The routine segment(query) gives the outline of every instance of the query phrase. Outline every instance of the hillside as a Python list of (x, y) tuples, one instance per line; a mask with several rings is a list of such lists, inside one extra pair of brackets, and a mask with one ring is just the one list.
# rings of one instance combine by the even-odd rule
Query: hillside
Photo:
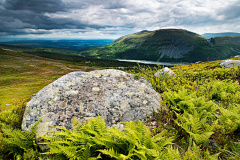
[(76, 70), (89, 71), (97, 68), (96, 67), (80, 66), (70, 62), (50, 59), (37, 56), (33, 55), (26, 54), (10, 50), (4, 50), (0, 48), (0, 105), (1, 111), (8, 110), (13, 107), (13, 102), (23, 99), (31, 98), (29, 97), (48, 84), (52, 82), (63, 75)]
[(230, 32), (225, 32), (221, 33), (208, 33), (202, 34), (202, 36), (208, 39), (215, 37), (231, 36), (240, 36), (240, 33)]
[[(125, 69), (130, 68), (134, 68), (138, 66), (136, 63), (125, 62), (121, 62), (109, 60), (103, 60), (87, 58), (76, 55), (63, 54), (54, 52), (40, 51), (35, 48), (30, 48), (20, 47), (8, 45), (0, 45), (0, 47), (9, 48), (12, 49), (4, 49), (0, 48), (0, 111), (11, 109), (13, 101), (14, 102), (22, 99), (26, 99), (48, 84), (52, 82), (58, 78), (70, 72), (79, 70), (84, 71), (89, 71), (98, 69), (111, 68)], [(24, 51), (26, 53), (19, 52), (18, 50)], [(154, 65), (147, 65), (150, 66), (156, 66)]]
[[(122, 67), (131, 67), (129, 68), (135, 67), (138, 65), (137, 64), (133, 62), (122, 62), (114, 60), (107, 60), (90, 58), (77, 55), (69, 50), (68, 50), (61, 48), (55, 48), (35, 47), (26, 47), (11, 45), (0, 44), (0, 48), (19, 52), (42, 57), (47, 58), (58, 60), (62, 60), (70, 62), (81, 66), (98, 67), (104, 68), (109, 67), (117, 68)], [(153, 66), (155, 65), (148, 64), (148, 66)]]
[[(62, 135), (61, 139), (55, 138), (51, 139), (47, 142), (52, 151), (42, 154), (35, 142), (35, 133), (21, 131), (21, 124), (26, 104), (29, 100), (31, 95), (35, 94), (42, 88), (63, 75), (75, 70), (80, 70), (87, 71), (99, 68), (84, 66), (80, 66), (79, 63), (40, 57), (35, 55), (31, 55), (5, 49), (0, 49), (0, 128), (1, 132), (0, 137), (0, 159), (57, 159), (61, 156), (65, 159), (73, 159), (74, 156), (80, 159), (87, 159), (80, 157), (85, 156), (99, 159), (100, 151), (102, 159), (119, 159), (120, 156), (125, 157), (129, 156), (133, 159), (177, 159), (181, 160), (198, 159), (240, 159), (240, 142), (239, 144), (240, 130), (240, 67), (225, 68), (220, 66), (218, 61), (212, 61), (172, 67), (171, 69), (175, 72), (176, 76), (161, 76), (157, 77), (154, 75), (162, 66), (150, 68), (132, 68), (126, 72), (135, 73), (136, 82), (139, 77), (143, 77), (151, 83), (154, 89), (161, 95), (163, 104), (167, 108), (153, 114), (154, 118), (149, 120), (147, 126), (140, 123), (135, 123), (129, 122), (128, 129), (121, 131), (113, 128), (109, 129), (100, 118), (91, 120), (83, 124), (74, 121), (75, 129), (64, 132), (53, 132), (57, 136)], [(92, 149), (91, 152), (87, 150), (88, 154), (85, 152), (79, 152), (79, 146)], [(142, 153), (137, 155), (151, 158), (135, 158), (132, 151)], [(212, 43), (216, 45), (223, 41), (220, 39), (212, 39)], [(240, 57), (235, 57), (234, 60), (240, 60)], [(112, 153), (117, 153), (115, 157), (112, 157)], [(152, 129), (148, 125), (154, 125)], [(133, 149), (129, 148), (131, 145)]]
[(88, 57), (106, 59), (127, 59), (144, 60), (164, 62), (193, 62), (200, 61), (217, 60), (231, 57), (240, 54), (240, 41), (238, 37), (223, 37), (220, 39), (216, 39), (217, 42), (216, 45), (209, 40), (195, 33), (186, 30), (176, 29), (160, 29), (162, 30), (150, 31), (144, 31), (124, 36), (116, 40), (112, 43), (108, 45), (98, 47), (88, 50), (80, 52), (80, 55)]
[(113, 40), (109, 39), (103, 39), (85, 40), (79, 40), (69, 39), (71, 40), (65, 39), (67, 40), (19, 40), (3, 42), (0, 41), (0, 47), (1, 45), (2, 44), (9, 45), (13, 45), (19, 47), (26, 47), (30, 48), (31, 47), (37, 48), (54, 49), (56, 52), (56, 50), (61, 53), (65, 53), (76, 54), (80, 53), (78, 52), (86, 49), (84, 48), (92, 48), (90, 47), (105, 45), (113, 42)]

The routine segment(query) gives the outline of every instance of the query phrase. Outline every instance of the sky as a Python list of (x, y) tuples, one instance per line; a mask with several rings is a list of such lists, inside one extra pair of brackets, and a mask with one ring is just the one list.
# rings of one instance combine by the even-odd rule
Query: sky
[(230, 32), (240, 32), (240, 0), (0, 0), (0, 41), (15, 38), (24, 38), (37, 39), (35, 38), (50, 39), (116, 39), (122, 36), (144, 30), (154, 31), (153, 30), (170, 28), (185, 29), (200, 34), (207, 33)]

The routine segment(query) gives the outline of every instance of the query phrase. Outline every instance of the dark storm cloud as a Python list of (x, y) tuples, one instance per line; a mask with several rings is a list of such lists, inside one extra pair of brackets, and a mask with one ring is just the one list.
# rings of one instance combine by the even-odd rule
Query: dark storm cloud
[(107, 9), (111, 9), (124, 8), (126, 7), (126, 1), (124, 0), (73, 0), (69, 2), (67, 0), (63, 3), (70, 3), (67, 5), (72, 7), (77, 6), (84, 6), (84, 7), (92, 5), (93, 6), (100, 6), (100, 4), (103, 8)]
[[(19, 29), (23, 29), (29, 28), (36, 29), (59, 29), (70, 28), (68, 29), (77, 28), (84, 28), (87, 26), (78, 21), (74, 21), (70, 19), (66, 18), (55, 18), (53, 19), (45, 15), (47, 13), (68, 12), (67, 11), (72, 8), (76, 8), (76, 6), (72, 3), (65, 3), (60, 0), (6, 0), (5, 2), (1, 2), (2, 4), (0, 11), (0, 32), (11, 34), (18, 34), (20, 33)], [(29, 32), (22, 30), (23, 34), (29, 34)], [(79, 7), (77, 8), (81, 8), (85, 4), (80, 5), (78, 2)]]
[(38, 13), (49, 12), (66, 11), (66, 10), (62, 1), (56, 0), (6, 0), (4, 4), (4, 8), (5, 6), (6, 10), (9, 10), (16, 11), (25, 10)]
[(78, 33), (92, 32), (100, 34), (113, 34), (118, 31), (119, 33), (123, 31), (147, 29), (152, 30), (166, 27), (170, 27), (194, 29), (197, 31), (205, 31), (206, 28), (213, 28), (221, 30), (223, 28), (228, 25), (235, 26), (235, 30), (240, 29), (238, 23), (240, 15), (240, 0), (232, 0), (228, 1), (222, 0), (207, 0), (203, 1), (199, 0), (126, 0), (45, 0), (0, 0), (0, 35), (36, 34), (52, 34), (56, 32), (64, 32), (77, 34)]

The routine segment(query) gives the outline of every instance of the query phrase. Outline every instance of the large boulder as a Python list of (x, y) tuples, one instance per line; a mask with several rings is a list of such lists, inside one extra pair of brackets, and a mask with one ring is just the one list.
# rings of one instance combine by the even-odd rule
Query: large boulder
[(175, 77), (176, 75), (170, 68), (166, 67), (164, 68), (159, 70), (154, 74), (156, 78), (157, 77), (161, 76), (166, 77), (164, 76), (169, 75), (171, 78), (171, 76)]
[(222, 67), (229, 68), (233, 66), (235, 67), (239, 65), (240, 65), (240, 60), (226, 60), (222, 61), (218, 64)]
[(31, 128), (36, 121), (43, 117), (42, 121), (40, 123), (37, 132), (37, 136), (46, 133), (42, 131), (52, 130), (52, 126), (64, 126), (68, 129), (71, 129), (71, 124), (74, 117), (83, 122), (92, 117), (96, 117), (99, 115), (104, 118), (107, 126), (111, 127), (115, 125), (119, 122), (134, 121), (139, 120), (146, 121), (147, 114), (151, 117), (153, 110), (157, 111), (161, 106), (161, 97), (144, 78), (135, 79), (133, 74), (131, 74), (117, 70), (110, 69), (106, 70), (100, 70), (88, 72), (73, 72), (63, 76), (54, 82), (45, 87), (41, 90), (27, 103), (23, 119), (22, 126), (22, 130), (31, 130)]

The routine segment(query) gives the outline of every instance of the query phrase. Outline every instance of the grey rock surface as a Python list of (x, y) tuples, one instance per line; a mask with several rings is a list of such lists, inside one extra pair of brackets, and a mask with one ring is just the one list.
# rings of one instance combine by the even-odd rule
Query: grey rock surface
[(188, 53), (188, 52), (193, 50), (194, 49), (193, 45), (190, 45), (187, 41), (183, 41), (183, 39), (179, 38), (176, 36), (173, 36), (169, 37), (169, 39), (168, 43), (170, 43), (170, 45), (168, 45), (159, 47), (157, 51), (156, 52), (157, 54), (158, 52), (160, 56), (161, 54), (160, 58), (164, 58), (162, 57), (166, 56), (170, 58), (176, 58), (174, 59), (182, 58), (184, 54)]
[(74, 117), (83, 122), (92, 117), (96, 117), (99, 115), (104, 118), (107, 126), (110, 127), (115, 126), (118, 122), (122, 122), (139, 120), (146, 121), (146, 115), (152, 116), (153, 108), (156, 112), (161, 106), (161, 97), (144, 78), (135, 79), (133, 74), (131, 74), (117, 70), (110, 69), (106, 70), (100, 70), (88, 72), (72, 72), (63, 76), (54, 82), (45, 87), (36, 94), (27, 104), (22, 123), (22, 130), (30, 130), (34, 123), (42, 117), (43, 118), (38, 127), (37, 135), (43, 135), (47, 133), (42, 131), (53, 130), (52, 126), (64, 126), (68, 129), (71, 129), (71, 124)]
[(222, 61), (218, 64), (222, 67), (229, 68), (233, 66), (235, 67), (240, 65), (240, 60), (225, 60), (223, 61)]
[(166, 67), (164, 68), (159, 70), (154, 74), (156, 78), (157, 77), (162, 76), (166, 76), (167, 73), (170, 77), (171, 76), (175, 77), (176, 75), (170, 68)]

